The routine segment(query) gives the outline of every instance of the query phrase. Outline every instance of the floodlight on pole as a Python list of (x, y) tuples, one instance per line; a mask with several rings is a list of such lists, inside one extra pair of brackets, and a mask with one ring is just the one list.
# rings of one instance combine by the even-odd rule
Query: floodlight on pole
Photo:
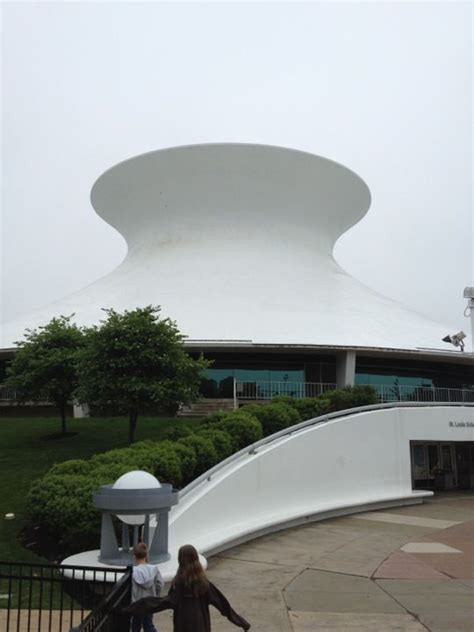
[(464, 350), (464, 339), (466, 338), (466, 334), (462, 331), (452, 335), (448, 335), (443, 338), (443, 342), (449, 343), (456, 347), (459, 347), (462, 353)]

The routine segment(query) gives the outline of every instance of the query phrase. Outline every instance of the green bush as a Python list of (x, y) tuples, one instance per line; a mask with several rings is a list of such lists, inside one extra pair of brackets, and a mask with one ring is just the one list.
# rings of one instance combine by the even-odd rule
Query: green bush
[(71, 459), (58, 464), (54, 464), (49, 471), (49, 475), (53, 476), (72, 475), (87, 475), (90, 469), (90, 465), (89, 461), (85, 460), (75, 459)]
[(197, 434), (211, 441), (216, 451), (218, 457), (218, 461), (221, 461), (228, 457), (233, 451), (232, 439), (227, 432), (213, 428), (205, 428), (198, 431)]
[(276, 396), (271, 401), (275, 403), (283, 403), (292, 407), (298, 411), (301, 421), (312, 419), (325, 414), (330, 411), (330, 401), (323, 396), (312, 398), (296, 398), (289, 396)]
[(95, 455), (90, 459), (90, 463), (93, 468), (101, 467), (105, 467), (117, 465), (123, 462), (129, 462), (138, 458), (139, 454), (138, 450), (134, 453), (130, 447), (125, 448), (119, 448)]
[(204, 417), (201, 424), (201, 428), (215, 427), (217, 425), (230, 414), (230, 411), (221, 410), (217, 411), (211, 413)]
[(348, 409), (361, 406), (376, 404), (378, 401), (375, 390), (369, 386), (354, 386), (330, 391), (324, 392), (324, 398), (330, 402), (330, 412)]
[(276, 403), (280, 403), (291, 406), (298, 411), (302, 420), (311, 419), (327, 413), (362, 406), (376, 404), (378, 400), (375, 390), (369, 386), (357, 386), (348, 387), (327, 391), (323, 394), (315, 398), (295, 398), (288, 396), (275, 396), (272, 401)]
[(282, 403), (290, 406), (296, 408), (298, 403), (302, 401), (302, 398), (299, 398), (288, 395), (277, 395), (272, 398), (271, 402), (274, 403)]
[(163, 439), (172, 441), (176, 441), (187, 436), (193, 432), (189, 427), (184, 424), (178, 426), (174, 426), (164, 431), (163, 435)]
[(114, 483), (121, 475), (133, 470), (143, 470), (155, 475), (160, 481), (170, 483), (177, 487), (182, 484), (184, 471), (188, 474), (195, 468), (196, 458), (192, 449), (166, 441), (158, 442), (144, 441), (127, 448), (113, 450), (93, 457), (89, 460), (72, 460), (53, 466), (47, 474), (33, 484), (27, 499), (27, 507), (33, 524), (40, 527), (42, 536), (57, 542), (64, 550), (75, 550), (92, 546), (96, 548), (100, 531), (100, 513), (93, 507), (92, 500), (93, 493), (103, 485)]
[(241, 410), (250, 414), (257, 418), (261, 423), (264, 436), (268, 436), (290, 426), (298, 423), (301, 419), (297, 410), (293, 407), (285, 403), (273, 403), (262, 405), (257, 404), (244, 406)]
[(210, 440), (196, 434), (192, 434), (180, 440), (177, 442), (194, 449), (196, 456), (196, 464), (195, 475), (198, 476), (214, 466), (218, 461), (218, 456), (213, 444)]
[(226, 414), (226, 416), (217, 424), (217, 428), (222, 430), (230, 436), (232, 444), (232, 451), (235, 452), (257, 441), (263, 437), (262, 425), (254, 416), (242, 410)]
[(182, 481), (183, 486), (192, 481), (195, 475), (197, 464), (197, 460), (196, 451), (191, 447), (185, 445), (179, 442), (175, 442), (172, 447), (180, 460), (181, 465)]
[(182, 484), (182, 477), (181, 460), (174, 447), (174, 443), (166, 440), (158, 442), (141, 442), (133, 445), (129, 449), (133, 456), (133, 462), (137, 469), (149, 471), (161, 482), (171, 483), (175, 487), (180, 487)]
[(92, 474), (101, 470), (108, 471), (115, 476), (114, 480), (123, 473), (139, 469), (151, 473), (161, 481), (170, 483), (177, 488), (182, 484), (181, 460), (175, 449), (175, 444), (170, 441), (153, 442), (149, 441), (143, 441), (126, 448), (112, 450), (92, 457), (90, 461), (89, 470)]
[(58, 546), (68, 550), (87, 547), (96, 547), (99, 533), (101, 517), (99, 512), (92, 506), (92, 495), (101, 485), (113, 482), (112, 478), (105, 476), (101, 479), (96, 477), (74, 475), (47, 475), (33, 484), (28, 496), (28, 509), (34, 525), (40, 527), (42, 536), (56, 542)]

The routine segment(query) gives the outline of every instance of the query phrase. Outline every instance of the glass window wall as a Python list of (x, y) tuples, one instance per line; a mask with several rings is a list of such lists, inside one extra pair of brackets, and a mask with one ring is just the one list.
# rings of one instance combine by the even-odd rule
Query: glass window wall
[(303, 383), (305, 380), (304, 366), (294, 367), (280, 366), (282, 367), (248, 367), (210, 368), (205, 370), (201, 384), (201, 392), (204, 397), (227, 398), (233, 398), (233, 388), (234, 378), (238, 383), (258, 384), (254, 387), (258, 390), (272, 388), (267, 384), (272, 383), (279, 383), (279, 388), (275, 385), (274, 389), (276, 393), (281, 391), (281, 385), (288, 383), (288, 390), (292, 389), (295, 383)]

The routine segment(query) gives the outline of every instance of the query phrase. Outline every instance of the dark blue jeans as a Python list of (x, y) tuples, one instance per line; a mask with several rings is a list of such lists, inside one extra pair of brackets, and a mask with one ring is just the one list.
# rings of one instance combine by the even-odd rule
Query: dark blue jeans
[(140, 632), (143, 627), (143, 632), (157, 632), (157, 631), (153, 623), (152, 613), (143, 617), (138, 617), (134, 616), (132, 619), (131, 628), (132, 632)]

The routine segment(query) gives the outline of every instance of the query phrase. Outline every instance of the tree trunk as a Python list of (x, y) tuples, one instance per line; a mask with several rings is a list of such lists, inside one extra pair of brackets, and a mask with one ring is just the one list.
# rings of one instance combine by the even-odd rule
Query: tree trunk
[(60, 406), (61, 426), (61, 434), (66, 434), (66, 408), (65, 404)]
[(131, 444), (134, 442), (135, 438), (135, 434), (138, 414), (136, 410), (130, 410), (129, 415), (129, 443)]

